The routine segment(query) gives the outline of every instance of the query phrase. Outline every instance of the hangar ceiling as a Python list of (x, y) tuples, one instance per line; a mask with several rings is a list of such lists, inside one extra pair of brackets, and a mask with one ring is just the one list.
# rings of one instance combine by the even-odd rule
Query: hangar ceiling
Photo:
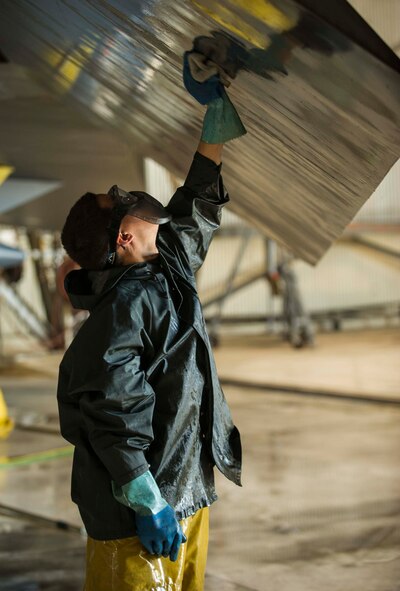
[(114, 182), (127, 188), (143, 188), (141, 155), (150, 155), (181, 177), (185, 174), (197, 142), (203, 111), (187, 94), (181, 83), (181, 57), (195, 36), (216, 31), (229, 36), (233, 47), (245, 53), (245, 63), (229, 92), (247, 128), (247, 136), (227, 146), (224, 161), (224, 176), (231, 196), (233, 209), (309, 262), (316, 262), (365, 202), (400, 155), (400, 61), (344, 0), (323, 3), (314, 1), (270, 0), (197, 0), (172, 2), (167, 0), (2, 0), (0, 7), (0, 50), (10, 63), (0, 63), (0, 158), (16, 169), (13, 177), (63, 182), (62, 187), (1, 217), (6, 222), (59, 229), (73, 200), (88, 189), (101, 192)]

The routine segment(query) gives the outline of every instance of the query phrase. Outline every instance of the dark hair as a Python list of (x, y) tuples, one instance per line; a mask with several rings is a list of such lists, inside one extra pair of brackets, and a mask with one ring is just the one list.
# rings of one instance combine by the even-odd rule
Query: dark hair
[(107, 259), (109, 243), (108, 228), (111, 216), (111, 209), (107, 209), (99, 207), (95, 194), (88, 192), (81, 197), (73, 206), (68, 215), (61, 233), (61, 241), (68, 255), (83, 268), (88, 269), (101, 269), (105, 266)]

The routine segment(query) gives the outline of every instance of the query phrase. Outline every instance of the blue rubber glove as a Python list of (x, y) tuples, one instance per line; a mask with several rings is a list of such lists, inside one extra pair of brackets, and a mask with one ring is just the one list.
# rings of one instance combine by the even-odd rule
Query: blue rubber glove
[(174, 562), (177, 558), (181, 543), (185, 543), (186, 539), (173, 509), (163, 498), (157, 485), (150, 471), (146, 471), (145, 473), (124, 485), (120, 486), (112, 482), (113, 495), (118, 502), (133, 509), (136, 514), (136, 526), (139, 539), (146, 549), (152, 554), (167, 556)]
[(189, 65), (188, 56), (191, 52), (184, 52), (184, 59), (183, 78), (185, 87), (188, 91), (200, 104), (208, 106), (203, 125), (202, 140), (207, 143), (214, 144), (220, 144), (239, 137), (245, 134), (246, 130), (234, 106), (230, 100), (218, 75), (214, 75), (203, 82), (199, 82), (194, 79), (191, 73)]
[(169, 504), (163, 510), (154, 515), (142, 516), (136, 513), (136, 525), (139, 538), (141, 542), (150, 553), (157, 555), (169, 556), (171, 561), (176, 561), (178, 556), (180, 545), (186, 541), (186, 539), (178, 522), (174, 511)]
[(188, 54), (192, 52), (184, 52), (183, 81), (186, 89), (200, 104), (205, 105), (209, 103), (217, 98), (221, 97), (224, 92), (224, 88), (217, 74), (212, 76), (204, 82), (197, 82), (193, 77), (190, 71), (188, 59)]

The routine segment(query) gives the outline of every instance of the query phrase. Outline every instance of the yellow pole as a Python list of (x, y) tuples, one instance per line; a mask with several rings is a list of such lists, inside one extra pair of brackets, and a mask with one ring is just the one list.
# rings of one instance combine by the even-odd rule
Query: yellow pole
[(8, 415), (8, 411), (7, 407), (2, 390), (0, 389), (0, 439), (6, 439), (13, 429), (14, 427), (14, 422)]
[(15, 168), (11, 166), (5, 165), (0, 164), (0, 185), (14, 172)]

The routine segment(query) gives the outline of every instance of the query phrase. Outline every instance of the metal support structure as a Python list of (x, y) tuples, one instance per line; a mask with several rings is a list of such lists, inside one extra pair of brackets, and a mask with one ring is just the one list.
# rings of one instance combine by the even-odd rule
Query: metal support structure
[(223, 307), (226, 300), (234, 291), (238, 291), (234, 287), (235, 278), (237, 277), (242, 260), (250, 239), (252, 232), (245, 230), (242, 235), (237, 254), (234, 264), (228, 277), (224, 292), (213, 302), (217, 304), (217, 311), (211, 319), (209, 331), (211, 342), (215, 345), (217, 345), (219, 341), (218, 334), (218, 330), (222, 316)]
[[(247, 272), (242, 274), (238, 274), (235, 279), (228, 295), (230, 296), (247, 287), (260, 279), (265, 279), (265, 270), (257, 270), (251, 272)], [(220, 291), (215, 295), (206, 298), (202, 304), (203, 310), (226, 299), (227, 295), (224, 287), (222, 291)]]
[[(47, 320), (50, 327), (50, 338), (47, 343), (50, 349), (60, 349), (64, 348), (64, 327), (63, 308), (62, 301), (56, 287), (56, 278), (57, 264), (56, 257), (52, 258), (51, 264), (45, 264), (42, 255), (34, 259), (34, 264)], [(28, 236), (32, 251), (36, 251), (43, 254), (42, 241), (40, 234), (34, 231), (28, 231)], [(55, 253), (60, 247), (60, 239), (53, 235), (52, 244), (52, 248)]]
[(290, 262), (287, 260), (278, 266), (279, 275), (284, 285), (283, 294), (283, 313), (287, 329), (286, 337), (295, 348), (300, 348), (314, 343), (314, 330), (309, 316), (305, 311), (301, 297), (297, 279), (294, 271), (290, 266)]
[[(309, 314), (312, 321), (321, 325), (328, 323), (336, 331), (336, 326), (339, 322), (339, 329), (342, 321), (349, 319), (362, 319), (378, 316), (388, 316), (396, 318), (400, 318), (400, 301), (396, 301), (385, 304), (380, 304), (327, 310), (315, 312)], [(224, 316), (221, 320), (221, 324), (230, 324), (235, 325), (242, 324), (263, 323), (266, 319), (269, 321), (284, 322), (284, 317), (281, 313), (274, 315), (260, 315)]]
[[(46, 270), (42, 262), (41, 257), (35, 257), (33, 261), (38, 281), (43, 304), (46, 316), (49, 323), (51, 323), (52, 298), (46, 273)], [(27, 232), (27, 234), (32, 251), (41, 251), (41, 238), (37, 231), (32, 230)]]
[(44, 343), (49, 338), (51, 331), (51, 325), (47, 322), (39, 318), (36, 313), (26, 300), (24, 300), (13, 286), (0, 279), (0, 298), (14, 314), (30, 334)]
[(384, 254), (391, 257), (400, 258), (400, 248), (397, 250), (377, 243), (367, 239), (361, 235), (352, 235), (347, 238), (351, 243), (360, 245), (370, 249), (376, 252)]
[[(249, 241), (254, 232), (250, 229), (240, 230), (241, 239), (237, 255), (231, 270), (222, 291), (204, 300), (203, 310), (213, 305), (218, 305), (215, 313), (207, 317), (211, 342), (215, 346), (219, 344), (219, 328), (222, 322), (222, 315), (224, 303), (231, 295), (261, 279), (267, 280), (270, 287), (272, 296), (283, 297), (283, 314), (280, 321), (285, 323), (287, 328), (284, 334), (287, 339), (296, 348), (314, 344), (314, 332), (310, 318), (304, 311), (296, 278), (293, 270), (289, 268), (289, 258), (279, 264), (279, 260), (282, 256), (275, 241), (270, 239), (265, 239), (266, 251), (265, 268), (239, 274), (239, 270), (243, 256)], [(270, 331), (278, 319), (275, 313), (270, 314), (266, 313), (264, 318)]]
[[(264, 241), (265, 246), (266, 264), (267, 272), (265, 276), (269, 283), (271, 296), (270, 303), (270, 314), (265, 320), (268, 332), (274, 333), (277, 329), (276, 314), (276, 309), (281, 291), (281, 286), (279, 281), (278, 262), (278, 246), (275, 240), (267, 238)], [(268, 300), (266, 303), (268, 310)]]

